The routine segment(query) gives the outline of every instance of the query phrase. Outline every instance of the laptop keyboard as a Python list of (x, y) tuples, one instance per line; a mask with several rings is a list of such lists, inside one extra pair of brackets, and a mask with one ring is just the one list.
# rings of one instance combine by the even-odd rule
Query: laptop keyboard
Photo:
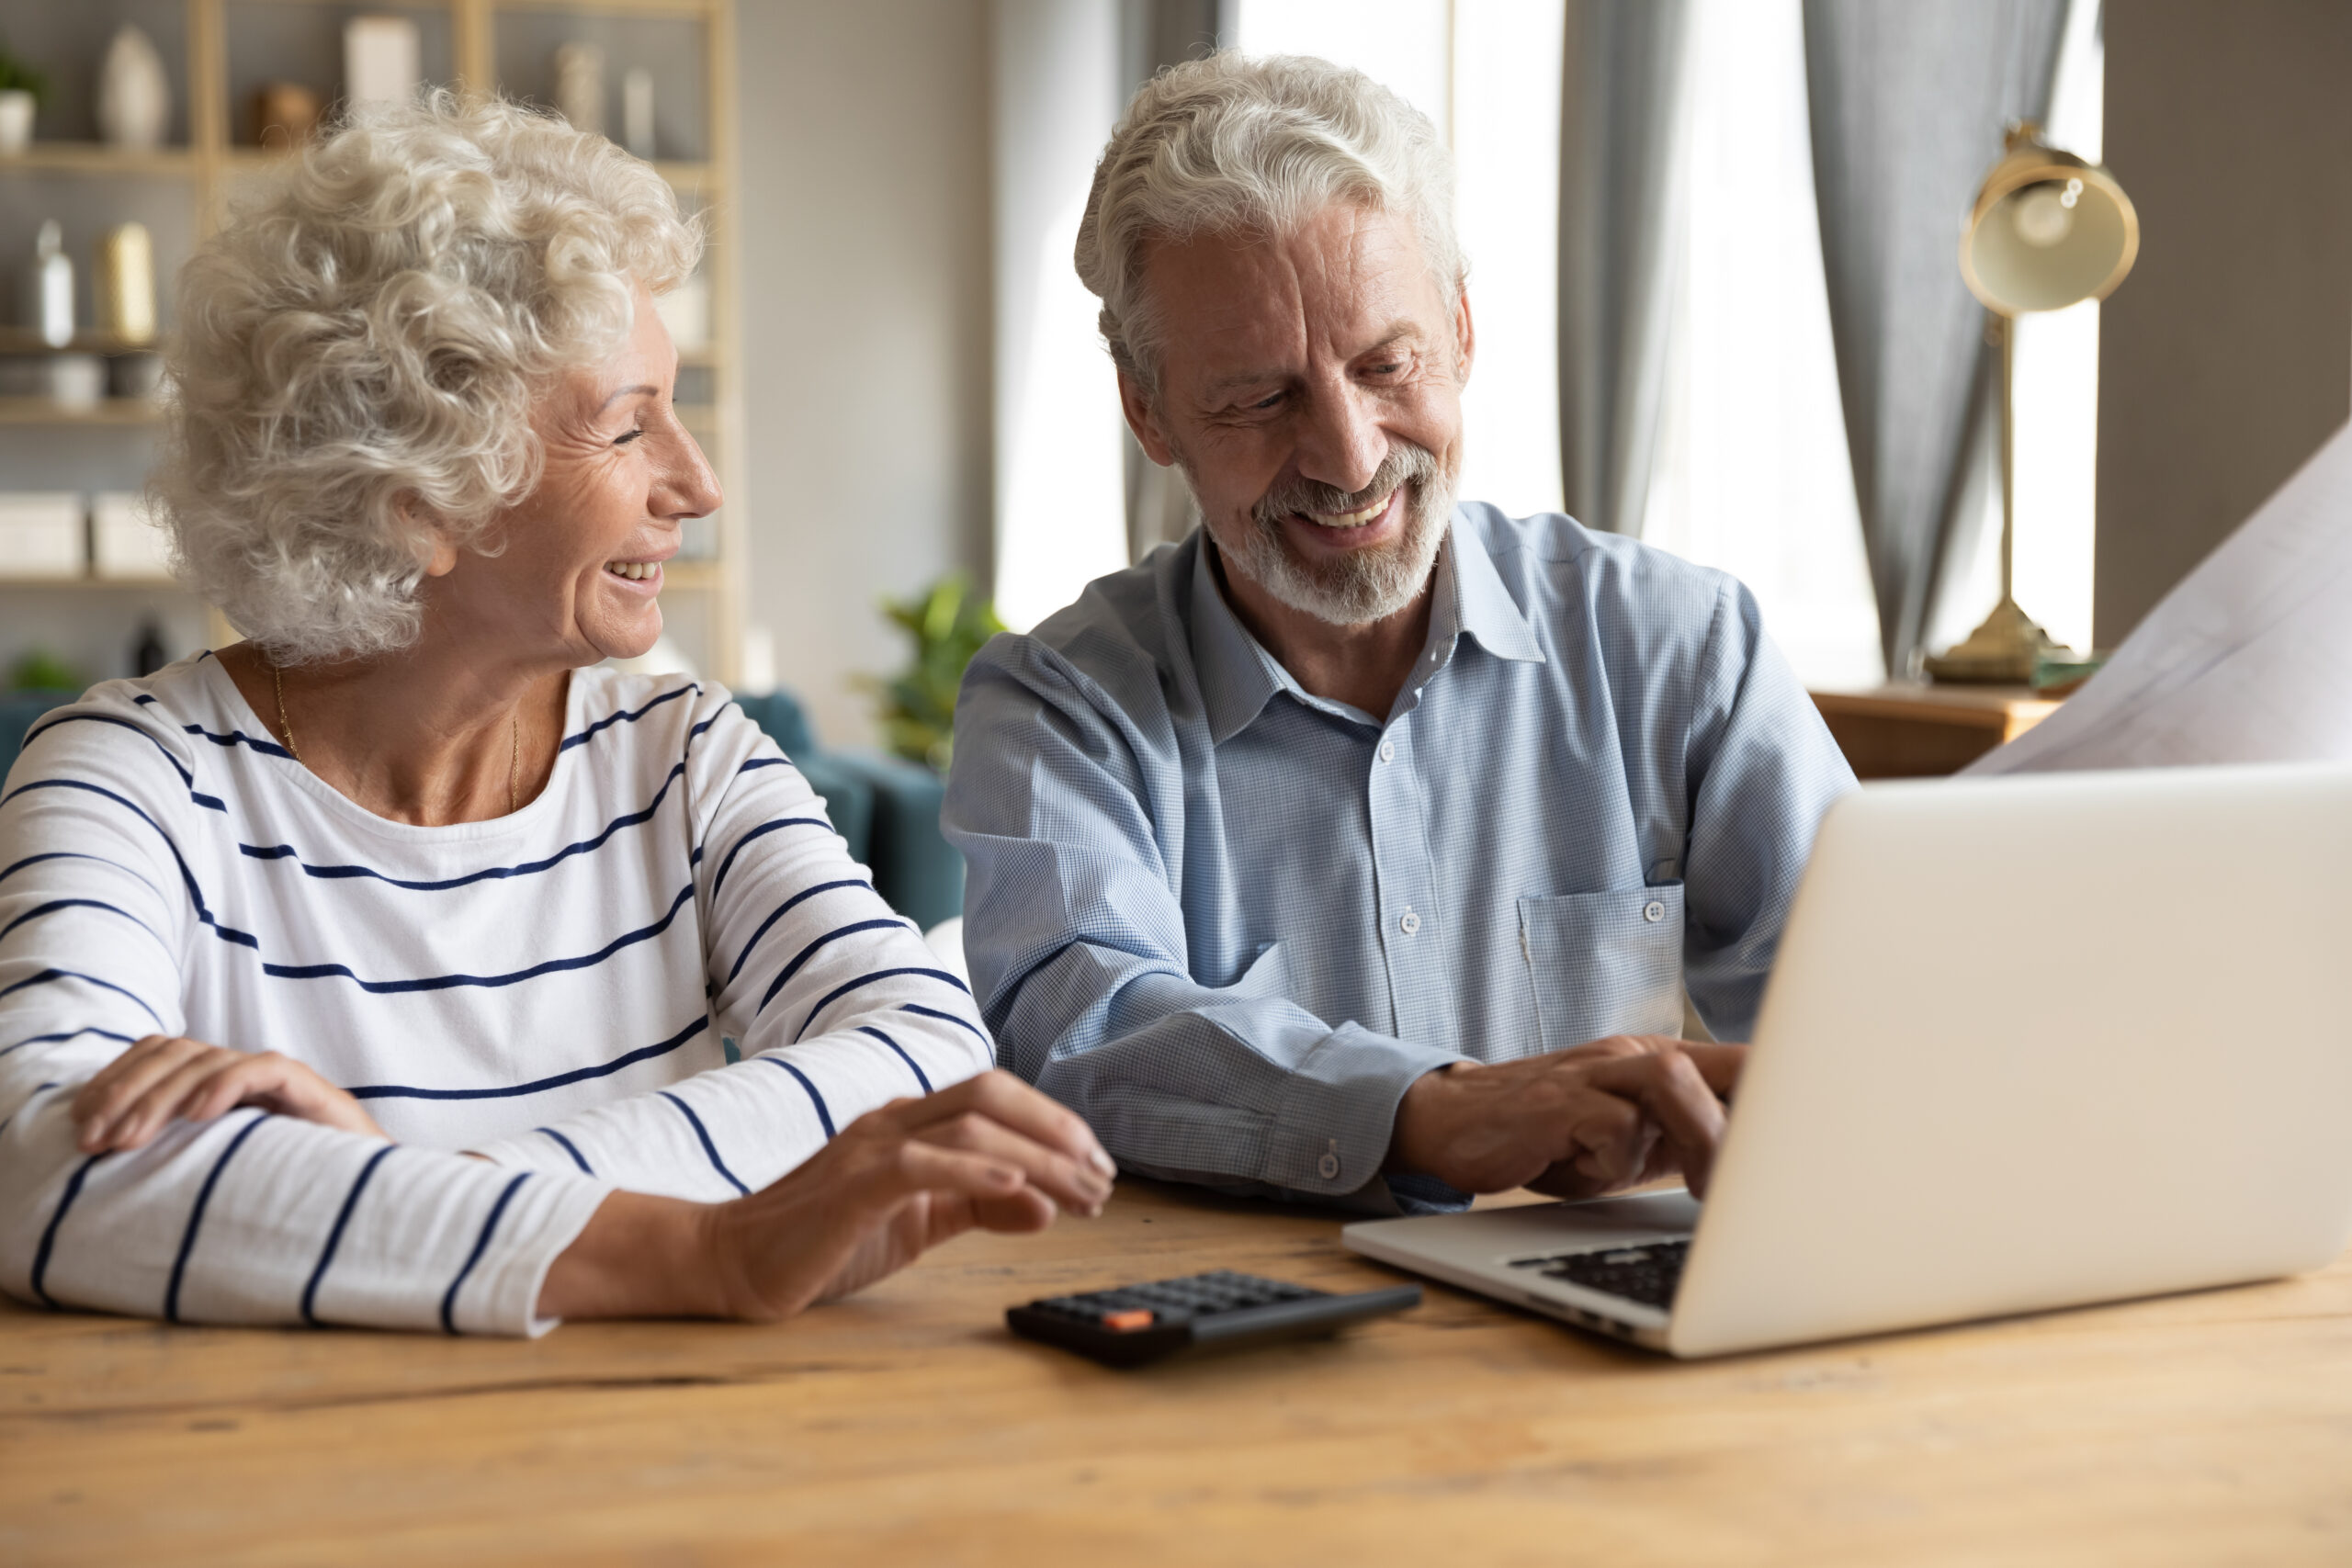
[(1664, 1310), (1670, 1309), (1690, 1244), (1688, 1238), (1641, 1246), (1585, 1250), (1555, 1256), (1515, 1260), (1512, 1267), (1535, 1269), (1551, 1278)]

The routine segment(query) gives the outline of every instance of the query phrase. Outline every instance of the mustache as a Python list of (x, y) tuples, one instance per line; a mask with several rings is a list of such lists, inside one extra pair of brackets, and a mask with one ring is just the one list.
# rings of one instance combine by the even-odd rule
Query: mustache
[(1396, 442), (1368, 484), (1358, 492), (1346, 492), (1323, 482), (1299, 478), (1276, 484), (1251, 508), (1251, 517), (1262, 525), (1272, 527), (1292, 513), (1333, 513), (1358, 511), (1380, 500), (1405, 484), (1419, 485), (1440, 476), (1440, 464), (1432, 453), (1417, 446)]

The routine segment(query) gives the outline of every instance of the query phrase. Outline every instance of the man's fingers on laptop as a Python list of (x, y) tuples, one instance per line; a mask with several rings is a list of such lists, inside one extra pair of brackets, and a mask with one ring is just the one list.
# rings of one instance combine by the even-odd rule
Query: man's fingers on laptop
[(1685, 1043), (1679, 1048), (1697, 1067), (1710, 1089), (1722, 1100), (1730, 1099), (1748, 1056), (1750, 1047), (1745, 1043)]
[(1679, 1051), (1593, 1065), (1589, 1074), (1593, 1086), (1636, 1101), (1655, 1121), (1675, 1153), (1692, 1194), (1702, 1196), (1724, 1123), (1724, 1107), (1688, 1052)]

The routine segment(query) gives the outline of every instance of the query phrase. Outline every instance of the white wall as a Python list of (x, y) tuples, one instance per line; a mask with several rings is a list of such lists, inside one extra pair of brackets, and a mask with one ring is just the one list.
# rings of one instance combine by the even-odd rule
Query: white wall
[(984, 578), (990, 499), (988, 7), (957, 0), (741, 0), (738, 24), (742, 187), (735, 206), (741, 225), (750, 560), (747, 622), (773, 635), (778, 682), (801, 696), (827, 744), (870, 742), (872, 698), (850, 688), (853, 674), (893, 672), (904, 660), (903, 641), (875, 609), (878, 595), (904, 593), (958, 566)]

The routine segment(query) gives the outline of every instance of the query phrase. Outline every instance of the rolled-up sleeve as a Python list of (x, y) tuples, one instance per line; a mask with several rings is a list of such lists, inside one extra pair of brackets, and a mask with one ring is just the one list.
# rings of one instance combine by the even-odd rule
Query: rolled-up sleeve
[(1269, 947), (1237, 982), (1211, 987), (1193, 976), (1182, 897), (1184, 778), (1172, 723), (1114, 700), (1055, 651), (1031, 637), (995, 638), (970, 667), (956, 714), (956, 753), (944, 818), (948, 836), (967, 860), (966, 943), (975, 990), (1006, 1066), (1084, 1115), (1124, 1168), (1224, 1189), (1394, 1212), (1399, 1200), (1379, 1178), (1399, 1100), (1419, 1076), (1459, 1058), (1346, 1022), (1335, 1028), (1282, 994), (1282, 948)]

